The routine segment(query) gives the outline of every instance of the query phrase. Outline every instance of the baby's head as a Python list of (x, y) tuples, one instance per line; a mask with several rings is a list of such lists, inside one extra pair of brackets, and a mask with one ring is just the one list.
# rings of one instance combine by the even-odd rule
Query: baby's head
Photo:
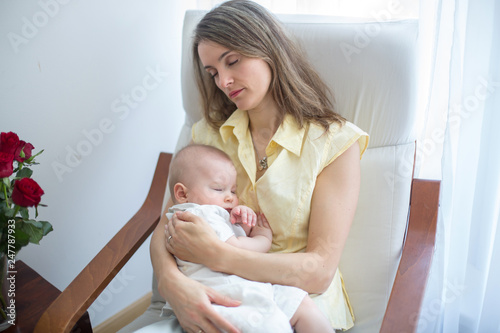
[(169, 180), (169, 187), (172, 199), (175, 204), (186, 203), (217, 205), (229, 210), (238, 205), (238, 199), (236, 193), (236, 185), (237, 175), (236, 170), (229, 156), (219, 149), (210, 146), (194, 144), (181, 149), (174, 157), (170, 165)]

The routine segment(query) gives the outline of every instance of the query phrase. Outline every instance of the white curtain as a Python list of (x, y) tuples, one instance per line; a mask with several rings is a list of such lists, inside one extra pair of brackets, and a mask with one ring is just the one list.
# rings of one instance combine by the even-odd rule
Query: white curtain
[(427, 174), (432, 156), (442, 156), (441, 163), (442, 179), (440, 215), (438, 221), (438, 233), (436, 250), (427, 291), (419, 320), (419, 332), (500, 332), (500, 231), (498, 227), (500, 214), (500, 90), (500, 2), (493, 0), (423, 0), (420, 8), (422, 29), (428, 26), (434, 27), (422, 37), (429, 49), (422, 54), (429, 57), (431, 73), (426, 85), (430, 88), (426, 97), (427, 124), (424, 141), (427, 147), (421, 151), (421, 160), (427, 159), (429, 163), (422, 162), (421, 175)]

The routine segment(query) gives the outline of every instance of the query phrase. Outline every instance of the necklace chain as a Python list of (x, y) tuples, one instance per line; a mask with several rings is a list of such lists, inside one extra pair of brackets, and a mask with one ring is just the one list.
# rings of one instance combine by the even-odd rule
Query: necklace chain
[[(258, 164), (258, 171), (262, 171), (267, 169), (268, 167), (268, 160), (266, 155), (261, 159), (259, 159)], [(252, 140), (253, 146), (257, 157), (258, 159), (258, 155), (257, 148), (254, 141), (253, 136), (252, 135)]]

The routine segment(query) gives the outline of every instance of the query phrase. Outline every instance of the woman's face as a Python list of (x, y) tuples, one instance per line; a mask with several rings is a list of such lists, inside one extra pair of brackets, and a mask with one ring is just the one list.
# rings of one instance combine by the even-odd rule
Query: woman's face
[(208, 41), (202, 41), (198, 47), (198, 54), (203, 65), (208, 74), (213, 78), (215, 83), (239, 109), (248, 111), (267, 108), (274, 103), (272, 96), (269, 89), (272, 77), (271, 70), (267, 63), (263, 60), (259, 58), (250, 58), (228, 49), (218, 44)]

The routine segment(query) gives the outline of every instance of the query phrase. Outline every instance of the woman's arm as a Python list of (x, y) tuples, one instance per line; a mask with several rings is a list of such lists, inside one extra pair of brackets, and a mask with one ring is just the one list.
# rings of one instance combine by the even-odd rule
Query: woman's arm
[(238, 330), (214, 310), (210, 303), (214, 303), (226, 306), (238, 306), (240, 303), (220, 294), (209, 288), (187, 277), (179, 271), (175, 260), (171, 254), (166, 250), (165, 243), (165, 225), (168, 221), (165, 214), (167, 210), (172, 204), (170, 199), (167, 207), (163, 213), (159, 223), (153, 233), (150, 245), (150, 254), (153, 267), (158, 283), (158, 289), (161, 295), (168, 301), (181, 325), (185, 330), (197, 332), (201, 329), (205, 332), (219, 332), (218, 328), (227, 330), (229, 332), (238, 332)]
[(267, 220), (263, 215), (264, 214), (259, 213), (256, 218), (256, 224), (249, 232), (249, 236), (238, 236), (240, 237), (232, 236), (225, 242), (235, 247), (252, 251), (260, 252), (265, 253), (269, 251), (271, 247), (272, 243), (272, 231), (270, 226)]
[[(230, 245), (201, 237), (197, 237), (199, 226), (204, 221), (188, 214), (180, 215), (169, 226), (168, 231), (177, 234), (181, 231), (192, 238), (189, 251), (178, 248), (170, 249), (183, 259), (200, 262), (214, 270), (238, 275), (251, 280), (296, 286), (310, 293), (322, 293), (329, 287), (336, 271), (350, 228), (356, 208), (358, 199), (360, 182), (360, 157), (359, 145), (355, 143), (346, 151), (322, 171), (318, 177), (312, 199), (309, 226), (308, 246), (304, 253), (258, 253), (230, 247)], [(178, 219), (183, 219), (192, 223), (184, 223)]]

